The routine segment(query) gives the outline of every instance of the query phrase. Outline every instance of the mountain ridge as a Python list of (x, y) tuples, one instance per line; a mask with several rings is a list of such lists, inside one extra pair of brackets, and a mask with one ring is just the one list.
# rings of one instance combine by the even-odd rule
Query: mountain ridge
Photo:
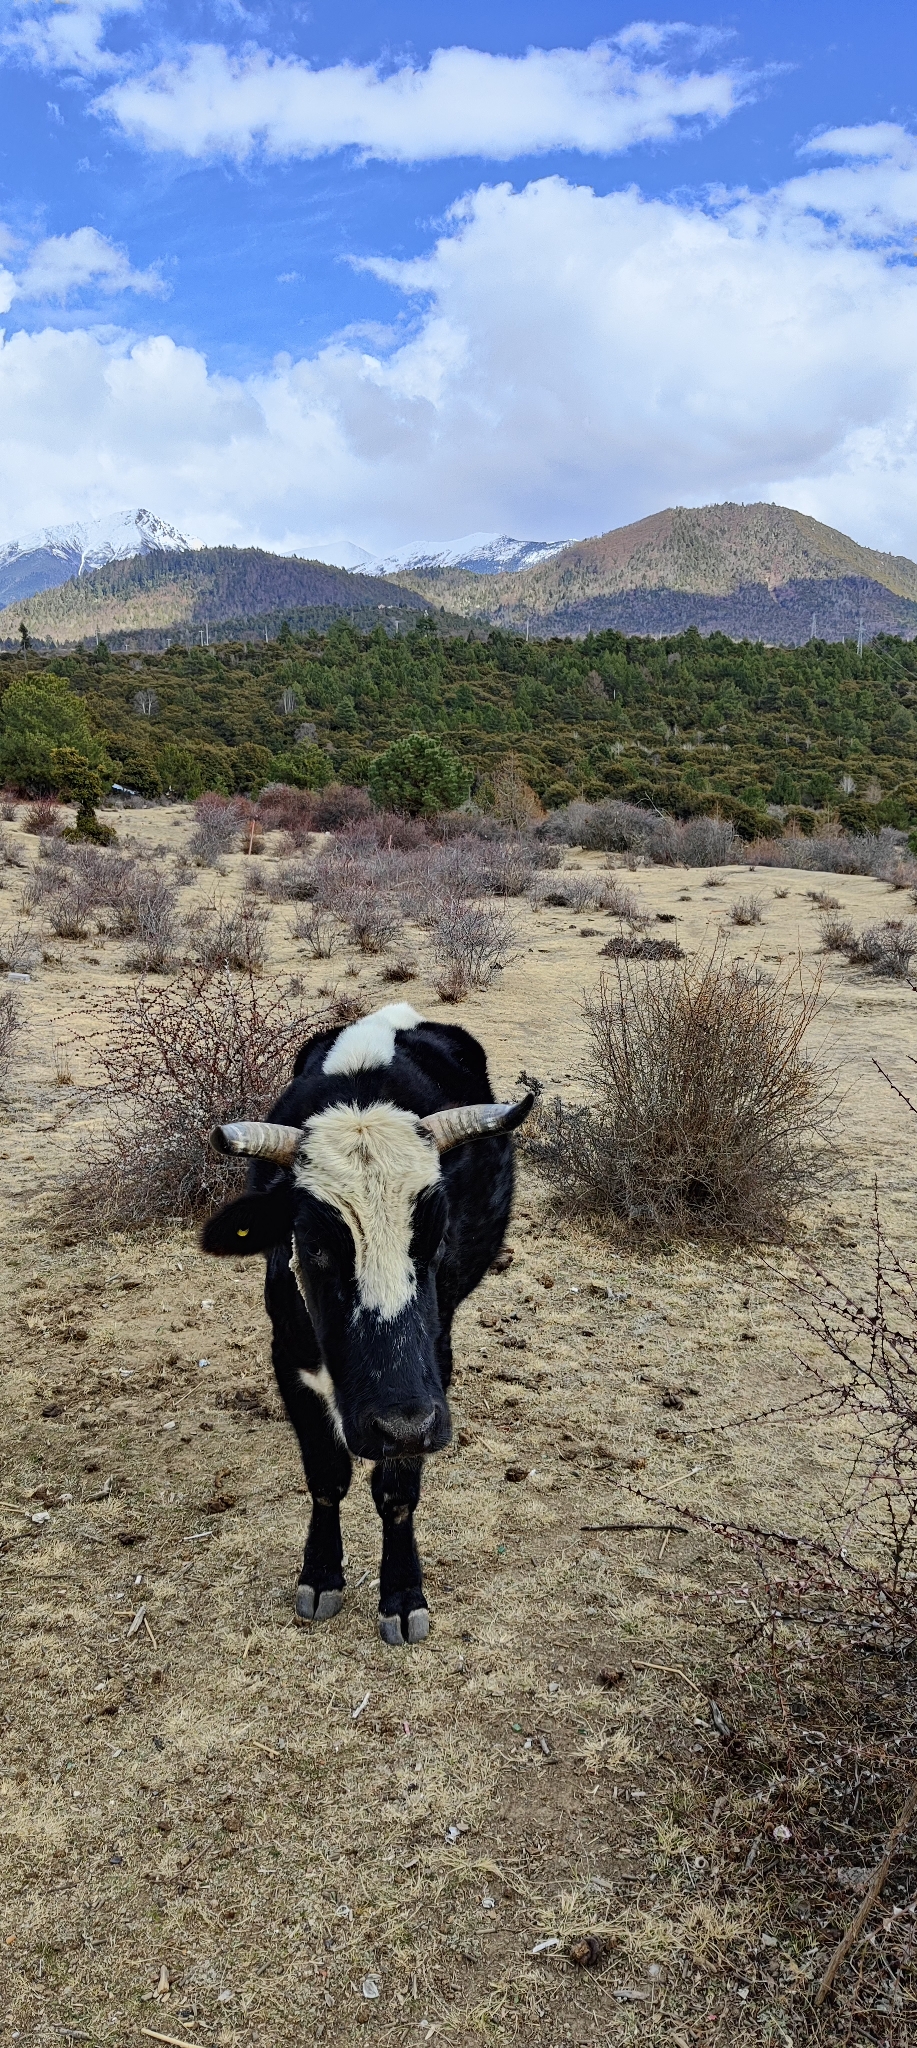
[(142, 507), (87, 521), (76, 521), (43, 529), (37, 534), (0, 544), (0, 607), (23, 600), (98, 569), (113, 560), (125, 559), (155, 551), (181, 553), (199, 550), (203, 543), (182, 533), (169, 523)]

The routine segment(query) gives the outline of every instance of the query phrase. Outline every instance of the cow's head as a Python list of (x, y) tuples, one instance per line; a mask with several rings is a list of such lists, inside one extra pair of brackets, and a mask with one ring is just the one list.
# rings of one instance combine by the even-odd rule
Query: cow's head
[(301, 1127), (246, 1123), (222, 1126), (212, 1135), (218, 1150), (271, 1160), (286, 1171), (267, 1192), (248, 1194), (211, 1217), (202, 1234), (203, 1249), (216, 1254), (243, 1254), (290, 1246), (290, 1269), (305, 1301), (319, 1348), (320, 1368), (303, 1359), (302, 1380), (325, 1398), (342, 1437), (354, 1455), (373, 1458), (416, 1455), (440, 1449), (450, 1440), (451, 1424), (438, 1358), (439, 1318), (435, 1277), (448, 1232), (448, 1200), (440, 1165), (441, 1154), (460, 1143), (513, 1130), (530, 1111), (532, 1096), (515, 1105), (487, 1104), (454, 1108), (420, 1118), (387, 1102), (332, 1105)]

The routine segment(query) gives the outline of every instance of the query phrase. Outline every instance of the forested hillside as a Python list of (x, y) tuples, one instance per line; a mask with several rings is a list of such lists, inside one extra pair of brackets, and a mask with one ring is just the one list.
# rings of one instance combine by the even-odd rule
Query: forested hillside
[(276, 635), (285, 619), (297, 630), (323, 631), (344, 613), (367, 630), (383, 611), (410, 616), (428, 609), (428, 599), (376, 577), (353, 574), (321, 562), (277, 555), (258, 548), (214, 547), (179, 553), (161, 549), (113, 562), (0, 611), (0, 642), (14, 640), (23, 621), (33, 640), (65, 646), (88, 637), (105, 637), (113, 647), (159, 651), (175, 640), (194, 643), (204, 630), (213, 638)]
[[(372, 757), (396, 739), (416, 730), (437, 736), (472, 773), (476, 794), (486, 802), (489, 776), (510, 756), (547, 806), (614, 793), (682, 815), (719, 807), (750, 829), (769, 803), (804, 811), (827, 808), (852, 825), (917, 824), (917, 646), (886, 638), (864, 648), (811, 641), (796, 650), (688, 633), (663, 641), (600, 634), (582, 641), (529, 642), (499, 631), (483, 638), (443, 637), (430, 617), (420, 616), (410, 630), (390, 637), (380, 625), (367, 635), (340, 621), (325, 637), (285, 634), (270, 644), (243, 642), (133, 657), (100, 649), (58, 657), (0, 656), (0, 687), (53, 673), (67, 678), (76, 706), (116, 779), (147, 794), (194, 795), (203, 788), (251, 790), (278, 778), (316, 787), (332, 778), (364, 783)], [(8, 780), (19, 779), (12, 726), (0, 707), (0, 770)], [(21, 729), (22, 687), (14, 692)]]

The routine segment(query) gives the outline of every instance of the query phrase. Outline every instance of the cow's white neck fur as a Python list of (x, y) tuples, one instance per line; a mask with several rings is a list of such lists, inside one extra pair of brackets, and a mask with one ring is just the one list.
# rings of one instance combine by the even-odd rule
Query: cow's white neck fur
[[(416, 1294), (416, 1275), (409, 1251), (417, 1197), (440, 1177), (439, 1153), (419, 1129), (416, 1117), (385, 1102), (361, 1107), (335, 1104), (309, 1121), (292, 1171), (295, 1183), (336, 1210), (349, 1227), (354, 1241), (356, 1282), (361, 1307), (391, 1321)], [(408, 1006), (390, 1006), (396, 1012)]]
[(322, 1070), (325, 1075), (345, 1075), (390, 1065), (394, 1057), (396, 1032), (410, 1029), (424, 1021), (408, 1003), (397, 1003), (382, 1007), (339, 1033), (324, 1060)]

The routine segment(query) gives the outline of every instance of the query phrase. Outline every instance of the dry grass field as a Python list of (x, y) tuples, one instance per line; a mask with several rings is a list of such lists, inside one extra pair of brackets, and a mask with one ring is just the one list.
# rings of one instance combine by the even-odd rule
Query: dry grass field
[[(917, 1158), (907, 1117), (873, 1060), (904, 1084), (917, 1009), (908, 987), (821, 956), (814, 889), (827, 888), (856, 926), (914, 912), (874, 879), (726, 869), (716, 890), (696, 870), (653, 868), (623, 878), (690, 954), (723, 930), (728, 953), (772, 970), (798, 952), (823, 971), (827, 1002), (812, 1038), (840, 1089), (830, 1173), (784, 1249), (647, 1248), (557, 1222), (541, 1182), (522, 1164), (506, 1271), (492, 1274), (458, 1316), (453, 1446), (428, 1464), (418, 1524), (434, 1624), (428, 1644), (392, 1652), (374, 1630), (380, 1529), (361, 1467), (344, 1510), (350, 1591), (341, 1617), (312, 1631), (291, 1618), (308, 1508), (295, 1442), (272, 1386), (259, 1262), (209, 1262), (179, 1225), (88, 1241), (68, 1225), (66, 1189), (100, 1110), (92, 1043), (101, 1001), (136, 984), (127, 938), (54, 938), (34, 913), (42, 958), (16, 990), (23, 1019), (0, 1115), (4, 1194), (0, 1710), (0, 1998), (8, 2041), (183, 2042), (206, 2048), (300, 2048), (303, 2043), (572, 2044), (901, 2043), (914, 2038), (912, 1855), (904, 1848), (875, 1915), (872, 1944), (817, 2015), (811, 1995), (901, 1805), (901, 1783), (872, 1782), (869, 1742), (882, 1717), (883, 1671), (854, 1684), (837, 1661), (756, 1642), (754, 1565), (688, 1514), (818, 1532), (822, 1498), (847, 1457), (842, 1425), (805, 1423), (801, 1358), (815, 1346), (793, 1314), (805, 1259), (869, 1292), (873, 1179), (892, 1235), (913, 1254)], [(575, 1096), (586, 1042), (580, 999), (598, 980), (610, 914), (534, 907), (523, 897), (506, 905), (516, 950), (487, 990), (445, 1010), (422, 932), (408, 932), (419, 978), (392, 992), (381, 955), (312, 960), (290, 933), (291, 905), (271, 906), (265, 977), (284, 981), (309, 1017), (338, 989), (372, 1007), (405, 993), (420, 1011), (466, 1023), (486, 1044), (497, 1091), (513, 1096), (521, 1070)], [(178, 806), (117, 815), (119, 838), (171, 864), (190, 838), (191, 813)], [(183, 887), (180, 907), (239, 897), (250, 862), (236, 852)], [(0, 924), (10, 926), (37, 852), (18, 820), (5, 829), (20, 861), (3, 869)], [(731, 905), (755, 890), (764, 922), (733, 924)], [(837, 1733), (858, 1728), (859, 1777)], [(602, 857), (571, 852), (565, 866), (598, 870)]]

